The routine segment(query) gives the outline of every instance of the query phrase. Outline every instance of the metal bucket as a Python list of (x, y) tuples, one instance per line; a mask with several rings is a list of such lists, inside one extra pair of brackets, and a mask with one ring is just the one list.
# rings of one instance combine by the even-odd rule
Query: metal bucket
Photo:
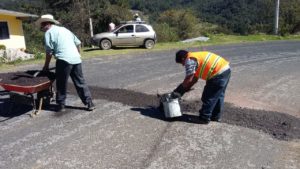
[(163, 103), (164, 113), (166, 118), (170, 118), (182, 116), (182, 115), (179, 102), (178, 98), (174, 98), (176, 99), (171, 98), (171, 94), (166, 94), (162, 96), (161, 101)]

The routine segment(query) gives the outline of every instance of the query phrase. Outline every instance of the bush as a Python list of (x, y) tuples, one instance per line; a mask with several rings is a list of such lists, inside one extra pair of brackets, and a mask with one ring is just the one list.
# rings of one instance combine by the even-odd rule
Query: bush
[[(35, 49), (44, 50), (44, 34), (43, 32), (39, 30), (39, 28), (34, 25), (35, 24), (29, 23), (24, 22), (23, 25), (25, 38), (27, 49)], [(32, 50), (31, 51), (32, 53)]]
[(195, 27), (195, 31), (196, 29), (195, 33), (196, 35), (207, 36), (207, 37), (212, 34), (223, 34), (221, 33), (227, 34), (231, 34), (232, 32), (225, 28), (215, 24), (213, 24), (206, 22), (200, 22), (202, 23), (198, 23)]
[(0, 56), (0, 64), (8, 62), (7, 61), (7, 54), (5, 49), (2, 54), (2, 56)]
[[(191, 10), (168, 10), (164, 12), (158, 17), (158, 18), (156, 22), (166, 24), (161, 26), (165, 28), (165, 29), (169, 29), (172, 31), (172, 35), (174, 33), (176, 33), (178, 38), (181, 40), (182, 40), (193, 37), (194, 36), (194, 32), (196, 32), (195, 25), (199, 22)], [(161, 30), (157, 30), (155, 31), (159, 31)]]
[(154, 28), (156, 32), (158, 41), (161, 42), (165, 42), (178, 41), (179, 39), (178, 35), (177, 34), (176, 29), (171, 27), (166, 23), (160, 23), (162, 24), (158, 24), (154, 25)]
[(34, 59), (42, 59), (45, 55), (46, 54), (42, 52), (44, 51), (36, 47), (31, 47), (30, 50), (29, 48), (27, 52), (34, 55)]
[(0, 50), (6, 50), (6, 46), (2, 44), (0, 44)]

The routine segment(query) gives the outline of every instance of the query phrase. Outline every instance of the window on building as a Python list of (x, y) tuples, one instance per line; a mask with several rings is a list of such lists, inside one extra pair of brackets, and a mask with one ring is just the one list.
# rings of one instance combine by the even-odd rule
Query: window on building
[(0, 40), (9, 39), (9, 33), (8, 26), (7, 22), (0, 22)]

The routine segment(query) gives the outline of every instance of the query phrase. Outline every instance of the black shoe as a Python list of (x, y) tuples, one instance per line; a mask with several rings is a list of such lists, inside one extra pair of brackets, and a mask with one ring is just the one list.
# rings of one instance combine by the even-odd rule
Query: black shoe
[(65, 112), (66, 110), (65, 109), (65, 105), (63, 104), (59, 104), (57, 110), (57, 112)]
[(211, 121), (220, 122), (221, 122), (221, 119), (220, 118), (216, 119), (218, 118), (211, 118)]
[(200, 124), (209, 124), (210, 122), (210, 120), (202, 119), (204, 118), (199, 117), (198, 122)]
[(87, 102), (87, 109), (88, 111), (92, 111), (96, 109), (95, 104), (94, 106), (93, 102), (89, 102), (88, 104)]

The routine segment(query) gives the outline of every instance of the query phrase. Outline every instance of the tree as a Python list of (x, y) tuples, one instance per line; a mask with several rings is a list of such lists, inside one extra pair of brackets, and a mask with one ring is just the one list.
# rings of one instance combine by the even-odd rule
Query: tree
[[(299, 3), (300, 5), (300, 0), (291, 0), (287, 1), (281, 1), (280, 8), (280, 33), (283, 34), (291, 33), (299, 31), (300, 19), (300, 8)], [(296, 5), (291, 5), (294, 4)]]
[(191, 37), (191, 33), (193, 33), (196, 24), (197, 26), (198, 22), (198, 19), (196, 18), (191, 10), (167, 10), (160, 15), (156, 22), (158, 23), (165, 24), (169, 25), (170, 28), (174, 29), (179, 39), (184, 39), (189, 38)]
[(53, 0), (47, 0), (48, 5), (55, 9), (58, 5), (59, 7), (53, 12), (62, 24), (62, 25), (68, 28), (74, 32), (81, 40), (85, 46), (90, 44), (89, 23), (89, 17), (93, 18), (93, 29), (95, 33), (107, 31), (108, 24), (112, 21), (118, 24), (121, 20), (131, 19), (132, 16), (128, 9), (128, 0), (112, 0), (108, 1), (104, 0), (61, 0), (57, 1)]
[(108, 30), (108, 24), (111, 22), (115, 22), (113, 23), (118, 24), (122, 21), (130, 20), (132, 19), (132, 15), (128, 8), (124, 8), (127, 6), (125, 1), (117, 1), (112, 4), (111, 3), (106, 1), (103, 3), (96, 3), (92, 1), (90, 5), (91, 7), (91, 16), (93, 19), (94, 29), (95, 33), (97, 33), (104, 32)]

